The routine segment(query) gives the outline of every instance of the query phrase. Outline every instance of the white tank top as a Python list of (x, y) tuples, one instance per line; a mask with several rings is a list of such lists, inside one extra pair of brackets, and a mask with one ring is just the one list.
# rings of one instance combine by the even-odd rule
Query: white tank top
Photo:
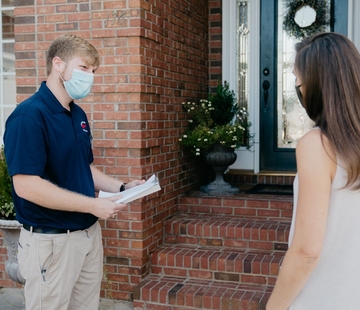
[[(289, 309), (294, 310), (360, 310), (360, 190), (353, 191), (348, 188), (341, 188), (346, 184), (347, 178), (347, 171), (338, 164), (336, 172), (331, 188), (331, 193), (325, 238), (319, 262), (302, 290), (294, 301)], [(298, 177), (296, 176), (294, 183), (294, 199), (293, 216), (289, 239), (289, 247), (293, 238), (298, 196)]]

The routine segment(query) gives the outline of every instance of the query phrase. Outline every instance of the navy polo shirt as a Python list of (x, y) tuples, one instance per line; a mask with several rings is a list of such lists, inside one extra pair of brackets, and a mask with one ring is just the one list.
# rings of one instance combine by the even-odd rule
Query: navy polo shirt
[[(38, 92), (17, 106), (17, 107), (7, 120), (4, 136), (5, 152), (10, 176), (18, 174), (36, 175), (53, 183), (62, 188), (94, 198), (94, 184), (90, 167), (93, 160), (93, 155), (91, 147), (91, 134), (88, 121), (85, 112), (73, 102), (70, 105), (70, 111), (66, 110), (43, 82)], [(76, 230), (88, 228), (98, 220), (93, 214), (54, 210), (43, 207), (21, 198), (13, 190), (13, 198), (17, 215), (17, 220), (21, 223), (30, 225), (39, 228), (52, 228)]]

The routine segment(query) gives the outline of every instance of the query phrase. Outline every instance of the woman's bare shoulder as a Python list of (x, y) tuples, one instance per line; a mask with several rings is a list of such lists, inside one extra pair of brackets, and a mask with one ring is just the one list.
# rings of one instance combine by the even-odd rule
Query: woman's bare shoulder
[(335, 150), (328, 138), (322, 132), (320, 129), (315, 128), (304, 135), (299, 141), (296, 150), (297, 163), (301, 166), (301, 162), (312, 165), (314, 169), (322, 167), (323, 168), (328, 168), (332, 178), (336, 170), (337, 160)]
[(323, 134), (321, 130), (317, 128), (314, 128), (305, 134), (299, 141), (297, 147), (297, 149), (304, 149), (302, 148), (308, 149), (306, 148), (321, 150), (335, 154), (332, 146), (329, 140), (326, 136), (327, 135)]

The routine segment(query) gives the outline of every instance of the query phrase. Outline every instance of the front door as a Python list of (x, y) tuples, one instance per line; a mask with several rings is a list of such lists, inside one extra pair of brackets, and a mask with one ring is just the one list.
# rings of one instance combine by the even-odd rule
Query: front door
[[(260, 171), (296, 171), (295, 150), (298, 139), (311, 128), (313, 124), (300, 104), (294, 90), (295, 78), (292, 72), (295, 53), (294, 44), (299, 41), (298, 34), (304, 29), (311, 30), (325, 21), (325, 31), (333, 31), (347, 35), (347, 0), (317, 1), (310, 0), (306, 1), (270, 0), (261, 0), (260, 56)], [(324, 11), (325, 4), (313, 10), (312, 5), (317, 2), (326, 2), (329, 7)], [(289, 21), (288, 16), (294, 16), (294, 22), (286, 23), (287, 27), (284, 31), (284, 20)], [(305, 4), (299, 7), (297, 3)]]

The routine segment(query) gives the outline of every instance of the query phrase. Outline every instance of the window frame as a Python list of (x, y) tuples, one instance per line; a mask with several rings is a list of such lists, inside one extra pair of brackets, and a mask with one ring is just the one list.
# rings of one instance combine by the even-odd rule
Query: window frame
[[(0, 19), (1, 24), (0, 31), (0, 144), (3, 145), (3, 135), (5, 127), (5, 124), (7, 116), (5, 112), (7, 108), (8, 109), (15, 109), (16, 105), (16, 74), (15, 70), (12, 72), (8, 72), (4, 71), (4, 44), (9, 44), (9, 43), (14, 45), (14, 69), (15, 67), (15, 31), (14, 34), (14, 38), (8, 39), (10, 38), (4, 39), (3, 36), (3, 11), (12, 11), (13, 15), (14, 15), (15, 6), (3, 6), (2, 2), (0, 2), (0, 12), (1, 10)], [(4, 80), (9, 76), (14, 78), (15, 83), (14, 88), (15, 93), (13, 94), (15, 99), (15, 103), (5, 103), (5, 95)]]

